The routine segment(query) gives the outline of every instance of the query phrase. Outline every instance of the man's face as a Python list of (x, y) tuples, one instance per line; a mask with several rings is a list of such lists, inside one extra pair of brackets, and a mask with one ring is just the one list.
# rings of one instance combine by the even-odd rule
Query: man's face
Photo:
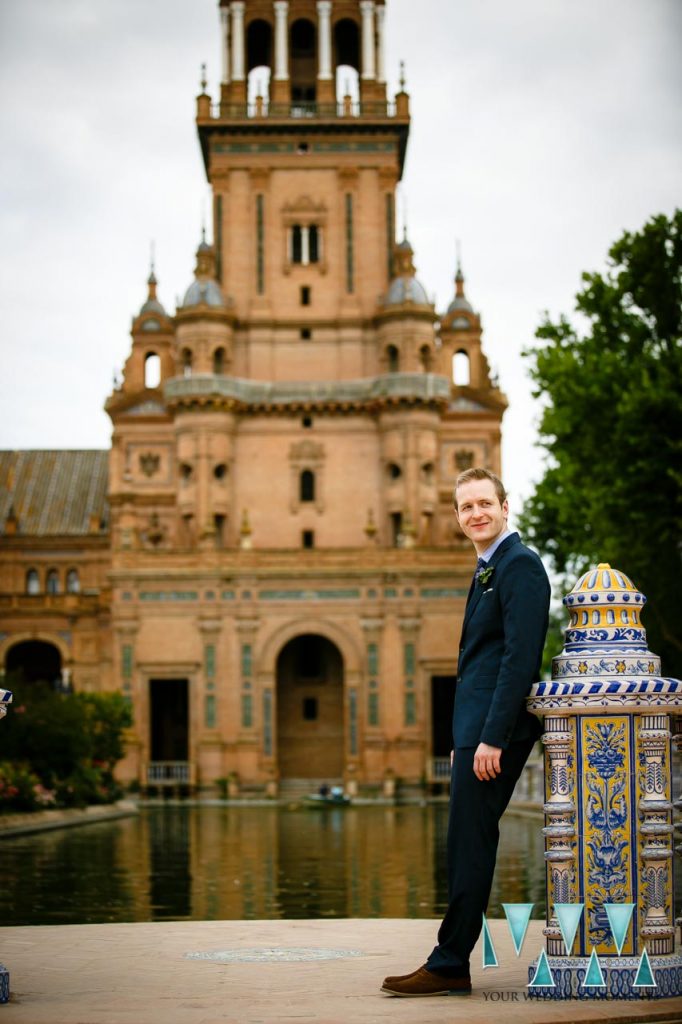
[(456, 494), (456, 513), (463, 532), (473, 543), (479, 555), (507, 528), (508, 504), (507, 500), (501, 505), (492, 481), (485, 479), (467, 482), (458, 488)]

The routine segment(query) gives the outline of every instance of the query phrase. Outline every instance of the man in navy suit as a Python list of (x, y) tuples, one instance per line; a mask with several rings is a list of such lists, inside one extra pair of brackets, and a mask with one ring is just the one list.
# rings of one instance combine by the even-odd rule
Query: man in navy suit
[(542, 730), (539, 721), (525, 710), (525, 698), (539, 674), (548, 622), (550, 584), (540, 557), (521, 543), (518, 534), (507, 529), (508, 503), (502, 482), (488, 470), (474, 468), (459, 475), (455, 488), (455, 511), (462, 531), (473, 543), (479, 558), (467, 601), (461, 635), (453, 721), (453, 755), (447, 848), (448, 854), (449, 905), (438, 933), (438, 942), (423, 966), (409, 975), (385, 978), (381, 991), (400, 997), (470, 993), (469, 957), (481, 930), (493, 880), (499, 833), (499, 823), (530, 752)]

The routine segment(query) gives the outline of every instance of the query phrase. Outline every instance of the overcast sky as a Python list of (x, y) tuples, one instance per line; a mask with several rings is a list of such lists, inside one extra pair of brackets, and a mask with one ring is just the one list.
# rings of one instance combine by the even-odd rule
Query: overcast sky
[[(399, 60), (405, 59), (413, 120), (402, 193), (419, 277), (442, 311), (453, 292), (456, 238), (461, 240), (467, 295), (483, 318), (485, 350), (511, 403), (504, 421), (504, 474), (517, 508), (541, 471), (541, 453), (534, 447), (536, 410), (520, 351), (531, 342), (543, 310), (571, 313), (582, 270), (603, 268), (608, 247), (626, 229), (638, 229), (648, 217), (681, 204), (682, 4), (677, 0), (416, 0), (387, 0), (387, 65), (391, 92), (396, 92)], [(155, 240), (159, 297), (169, 309), (190, 283), (203, 212), (210, 207), (194, 122), (200, 63), (208, 62), (209, 93), (218, 94), (220, 42), (217, 0), (3, 0), (0, 4), (0, 209), (4, 262), (0, 283), (1, 338), (4, 371), (0, 377), (0, 448), (108, 448), (111, 424), (101, 408), (130, 349), (130, 320), (145, 298), (151, 238)]]

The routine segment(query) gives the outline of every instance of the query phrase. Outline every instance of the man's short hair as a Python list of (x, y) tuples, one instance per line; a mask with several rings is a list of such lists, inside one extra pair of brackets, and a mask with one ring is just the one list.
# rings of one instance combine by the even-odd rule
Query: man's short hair
[(454, 489), (453, 499), (456, 510), (458, 506), (457, 501), (457, 490), (463, 485), (476, 480), (490, 480), (493, 484), (501, 506), (508, 497), (501, 479), (489, 470), (479, 467), (474, 467), (461, 472), (457, 478)]

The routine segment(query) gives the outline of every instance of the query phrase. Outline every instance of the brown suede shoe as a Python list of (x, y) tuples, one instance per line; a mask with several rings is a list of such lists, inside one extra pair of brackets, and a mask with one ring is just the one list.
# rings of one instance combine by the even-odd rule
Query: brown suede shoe
[(470, 976), (455, 978), (448, 978), (428, 970), (423, 966), (411, 973), (403, 976), (389, 976), (384, 981), (380, 991), (390, 995), (402, 997), (437, 996), (442, 995), (467, 995), (471, 993), (471, 981)]

